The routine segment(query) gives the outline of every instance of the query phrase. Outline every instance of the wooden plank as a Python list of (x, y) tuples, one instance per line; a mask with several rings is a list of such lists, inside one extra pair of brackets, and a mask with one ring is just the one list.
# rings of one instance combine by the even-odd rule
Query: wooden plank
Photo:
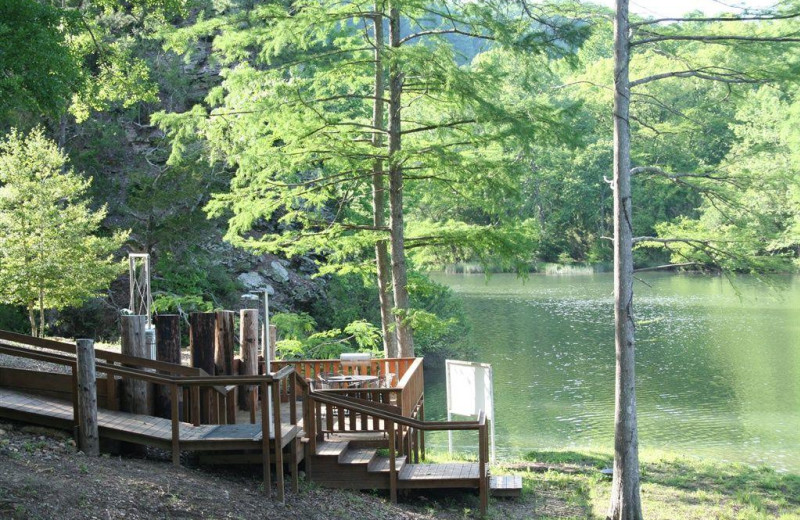
[(364, 448), (350, 448), (342, 453), (338, 460), (342, 464), (348, 464), (355, 465), (359, 464), (368, 465), (376, 455), (377, 451), (376, 449)]
[(521, 492), (523, 485), (521, 476), (517, 475), (492, 475), (489, 480), (490, 494), (495, 497), (517, 497), (521, 496)]

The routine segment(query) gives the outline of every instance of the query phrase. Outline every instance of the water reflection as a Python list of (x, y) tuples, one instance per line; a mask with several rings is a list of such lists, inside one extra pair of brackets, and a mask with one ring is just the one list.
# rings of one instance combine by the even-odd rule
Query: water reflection
[[(648, 274), (636, 287), (637, 351), (637, 383), (641, 445), (719, 459), (769, 464), (779, 469), (800, 472), (800, 277), (778, 279), (782, 291), (772, 290), (745, 277), (737, 279), (735, 288), (722, 278)], [(614, 357), (612, 290), (610, 275), (559, 277), (533, 276), (524, 283), (511, 275), (496, 275), (487, 281), (480, 275), (438, 275), (434, 278), (454, 288), (463, 298), (474, 327), (468, 340), (477, 347), (479, 361), (491, 363), (494, 367), (498, 454), (508, 456), (530, 449), (609, 448), (612, 442)], [(426, 372), (426, 415), (432, 419), (445, 418), (444, 373)], [(446, 437), (433, 437), (428, 442), (436, 447), (446, 446)]]

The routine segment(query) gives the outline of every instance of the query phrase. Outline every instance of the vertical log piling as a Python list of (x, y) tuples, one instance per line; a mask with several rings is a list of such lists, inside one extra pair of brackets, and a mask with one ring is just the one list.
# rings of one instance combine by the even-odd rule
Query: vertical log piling
[[(121, 351), (124, 355), (150, 359), (145, 339), (146, 316), (140, 315), (126, 315), (121, 317), (121, 327), (122, 331), (121, 342)], [(151, 391), (147, 382), (137, 379), (123, 378), (123, 411), (139, 414), (152, 415)], [(134, 368), (142, 368), (133, 365)]]
[[(258, 314), (258, 310), (254, 309), (242, 309), (240, 312), (240, 346), (241, 370), (244, 375), (258, 375), (258, 339), (259, 333)], [(255, 416), (257, 389), (254, 387), (243, 387), (239, 389), (240, 395), (245, 397), (244, 401), (247, 409), (251, 410), (251, 423), (255, 423)]]
[[(155, 316), (156, 341), (156, 360), (181, 365), (180, 320), (179, 315), (171, 315), (159, 315)], [(166, 385), (157, 385), (155, 392), (155, 414), (160, 417), (167, 418), (171, 418), (171, 409), (172, 389)]]
[[(190, 325), (190, 343), (191, 363), (193, 367), (202, 369), (210, 375), (215, 373), (214, 357), (215, 347), (214, 345), (216, 314), (212, 313), (191, 313), (189, 317)], [(207, 425), (211, 419), (210, 389), (202, 389), (200, 400), (200, 422)]]
[(78, 442), (79, 447), (86, 455), (94, 457), (99, 456), (99, 437), (97, 417), (97, 396), (94, 342), (90, 339), (77, 339), (77, 354), (78, 406), (79, 437)]

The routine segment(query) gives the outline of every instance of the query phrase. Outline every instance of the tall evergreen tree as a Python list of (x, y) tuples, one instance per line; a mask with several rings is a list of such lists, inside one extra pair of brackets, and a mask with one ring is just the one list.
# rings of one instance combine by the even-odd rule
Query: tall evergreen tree
[[(498, 154), (493, 159), (477, 152), (494, 146), (521, 147), (533, 136), (553, 135), (559, 127), (557, 113), (542, 106), (536, 115), (499, 104), (502, 83), (499, 67), (470, 62), (457, 42), (475, 40), (531, 53), (563, 53), (569, 50), (558, 38), (559, 24), (546, 25), (521, 18), (507, 4), (405, 1), (379, 4), (297, 1), (287, 9), (281, 4), (258, 5), (250, 9), (234, 9), (182, 30), (168, 40), (169, 47), (184, 50), (192, 39), (211, 34), (225, 81), (207, 97), (207, 106), (197, 106), (186, 114), (162, 114), (157, 118), (174, 139), (175, 161), (187, 142), (200, 136), (209, 147), (211, 160), (223, 161), (236, 172), (230, 192), (217, 194), (209, 207), (214, 216), (230, 211), (229, 241), (259, 251), (279, 251), (291, 255), (312, 250), (323, 252), (329, 264), (322, 272), (359, 270), (374, 274), (375, 267), (365, 254), (373, 247), (390, 242), (393, 301), (399, 356), (414, 356), (412, 327), (417, 311), (409, 308), (406, 247), (454, 246), (466, 251), (530, 253), (531, 241), (501, 240), (508, 232), (497, 221), (481, 226), (451, 218), (424, 226), (424, 233), (414, 236), (407, 206), (419, 184), (436, 186), (440, 195), (462, 197), (461, 191), (485, 198), (497, 194), (496, 187), (513, 185), (514, 164)], [(280, 236), (252, 234), (259, 220), (276, 217), (284, 225)], [(581, 33), (564, 31), (564, 38), (577, 38)], [(524, 237), (517, 225), (515, 238)]]

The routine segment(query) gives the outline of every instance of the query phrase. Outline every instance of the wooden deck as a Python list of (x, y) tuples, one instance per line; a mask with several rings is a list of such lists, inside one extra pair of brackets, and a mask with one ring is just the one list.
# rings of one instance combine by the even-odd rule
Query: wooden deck
[[(98, 379), (97, 401), (108, 405), (96, 410), (100, 438), (163, 448), (172, 452), (173, 464), (180, 464), (181, 451), (197, 451), (202, 462), (213, 464), (262, 464), (266, 495), (271, 495), (271, 471), (274, 466), (279, 500), (283, 500), (285, 461), (291, 468), (293, 490), (298, 491), (298, 467), (303, 460), (309, 480), (324, 486), (354, 489), (389, 489), (391, 499), (396, 502), (398, 489), (462, 488), (475, 490), (479, 493), (481, 514), (486, 514), (489, 496), (519, 496), (522, 485), (520, 477), (490, 475), (488, 465), (488, 431), (483, 413), (476, 421), (424, 421), (422, 359), (384, 360), (375, 370), (388, 374), (390, 368), (402, 376), (394, 386), (383, 388), (335, 389), (317, 391), (292, 367), (287, 365), (276, 372), (254, 376), (211, 376), (188, 367), (99, 351), (96, 369), (107, 377)], [(28, 337), (0, 331), (0, 353), (69, 366), (73, 375), (29, 373), (0, 367), (0, 417), (77, 432), (78, 416), (85, 421), (86, 413), (79, 406), (74, 345)], [(479, 436), (478, 462), (424, 464), (424, 432), (438, 430), (468, 430)], [(168, 388), (172, 405), (169, 419), (118, 411), (121, 405), (118, 383), (128, 377)], [(271, 395), (271, 407), (279, 413), (270, 419), (262, 400), (254, 399), (243, 423), (235, 424), (238, 415), (231, 405), (236, 388), (257, 388), (260, 396)], [(325, 361), (305, 363), (302, 368), (325, 369)], [(29, 346), (53, 349), (59, 353), (37, 351)]]
[[(179, 423), (179, 438), (181, 449), (202, 451), (248, 449), (259, 449), (262, 444), (262, 429), (260, 424), (208, 425), (195, 426), (188, 423)], [(72, 430), (74, 423), (72, 403), (50, 398), (31, 395), (0, 387), (0, 416), (12, 419), (68, 430)], [(169, 449), (172, 441), (171, 420), (162, 418), (98, 409), (98, 421), (101, 437), (161, 447)], [(282, 423), (282, 449), (296, 438), (300, 428)], [(270, 439), (274, 442), (275, 437), (274, 432), (270, 432)]]

